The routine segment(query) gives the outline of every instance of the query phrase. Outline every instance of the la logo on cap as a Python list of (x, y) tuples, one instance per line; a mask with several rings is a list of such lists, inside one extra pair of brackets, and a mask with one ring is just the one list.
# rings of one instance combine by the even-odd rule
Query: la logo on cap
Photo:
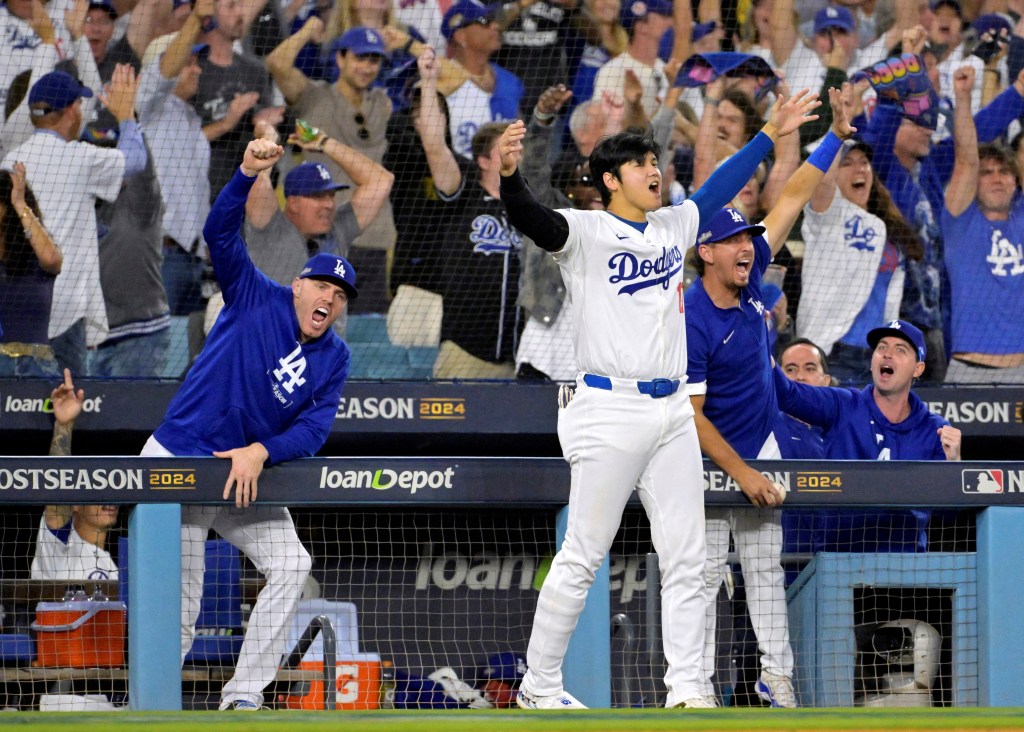
[(839, 15), (837, 10), (832, 7), (827, 7), (826, 11), (826, 15), (831, 18), (835, 18)]
[(901, 325), (899, 321), (895, 320), (890, 323), (889, 327), (894, 329), (899, 330), (901, 329)]
[(335, 274), (342, 278), (346, 278), (346, 274), (344, 265), (343, 261), (339, 259), (336, 263), (334, 270), (334, 274)]
[(329, 180), (331, 179), (329, 171), (322, 165), (318, 164), (317, 166), (317, 170), (323, 180)]
[(731, 217), (734, 222), (742, 222), (743, 218), (742, 214), (738, 211), (734, 209), (730, 209), (729, 212)]

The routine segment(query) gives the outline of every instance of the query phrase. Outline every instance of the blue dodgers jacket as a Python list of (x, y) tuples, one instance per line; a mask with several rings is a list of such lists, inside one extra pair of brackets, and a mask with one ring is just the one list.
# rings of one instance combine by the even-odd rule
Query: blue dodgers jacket
[(291, 289), (273, 282), (253, 265), (240, 234), (246, 199), (254, 180), (237, 171), (215, 200), (203, 231), (226, 305), (208, 336), (206, 344), (170, 405), (165, 419), (154, 434), (157, 441), (175, 455), (205, 455), (261, 442), (268, 451), (270, 464), (315, 454), (326, 441), (338, 407), (341, 391), (349, 371), (350, 350), (333, 331), (302, 345)]
[(783, 412), (805, 422), (822, 427), (826, 450), (825, 458), (833, 459), (898, 460), (946, 460), (937, 431), (949, 422), (930, 412), (922, 401), (911, 391), (909, 398), (911, 410), (908, 418), (897, 424), (890, 423), (875, 404), (872, 384), (862, 390), (816, 387), (790, 381), (777, 366), (773, 372), (779, 406)]

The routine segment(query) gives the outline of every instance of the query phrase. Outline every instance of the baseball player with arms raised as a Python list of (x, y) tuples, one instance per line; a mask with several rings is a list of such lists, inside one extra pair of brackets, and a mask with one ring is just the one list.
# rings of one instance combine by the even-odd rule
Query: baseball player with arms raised
[(744, 461), (751, 459), (777, 459), (781, 457), (773, 431), (778, 418), (765, 309), (762, 303), (761, 277), (843, 144), (855, 131), (848, 123), (838, 89), (829, 89), (834, 126), (807, 160), (787, 182), (775, 207), (760, 225), (750, 225), (739, 211), (729, 207), (718, 212), (699, 230), (696, 267), (700, 277), (686, 293), (689, 391), (694, 410), (701, 451), (735, 480), (756, 509), (711, 508), (706, 510), (707, 563), (705, 573), (708, 600), (702, 697), (710, 706), (718, 705), (711, 681), (716, 665), (716, 600), (724, 574), (731, 532), (742, 566), (750, 617), (762, 656), (757, 693), (773, 706), (796, 707), (792, 684), (793, 656), (789, 641), (783, 570), (780, 564), (782, 537), (778, 507), (785, 497), (770, 480)]
[(206, 537), (211, 528), (243, 552), (267, 579), (250, 616), (234, 677), (223, 688), (220, 709), (258, 709), (262, 704), (264, 687), (272, 681), (287, 643), (287, 632), (312, 564), (286, 507), (249, 505), (257, 498), (257, 480), (264, 466), (316, 453), (326, 441), (349, 369), (350, 350), (330, 327), (357, 293), (355, 272), (345, 258), (323, 253), (312, 257), (288, 288), (273, 282), (253, 265), (240, 234), (247, 197), (258, 173), (275, 165), (284, 148), (266, 139), (249, 141), (241, 166), (217, 197), (202, 232), (226, 303), (201, 352), (170, 405), (166, 417), (142, 450), (145, 456), (214, 456), (231, 460), (231, 470), (222, 495), (226, 501), (234, 494), (234, 506), (182, 506), (182, 660), (191, 648), (202, 595)]
[(702, 707), (700, 673), (705, 603), (701, 573), (705, 554), (702, 467), (692, 409), (684, 388), (687, 364), (683, 296), (683, 260), (701, 225), (737, 194), (779, 137), (793, 132), (817, 115), (805, 116), (820, 104), (807, 90), (789, 100), (779, 98), (763, 131), (710, 177), (688, 202), (662, 209), (662, 177), (658, 167), (659, 147), (650, 135), (626, 131), (599, 141), (590, 157), (590, 169), (606, 211), (553, 210), (537, 203), (517, 168), (526, 126), (521, 120), (509, 125), (499, 141), (502, 198), (512, 224), (555, 258), (562, 269), (574, 315), (573, 333), (578, 369), (576, 397), (559, 413), (558, 432), (564, 455), (572, 470), (568, 526), (563, 546), (557, 554), (540, 593), (527, 657), (528, 669), (516, 701), (528, 709), (565, 709), (585, 706), (563, 690), (561, 665), (595, 573), (610, 548), (630, 493), (637, 488), (650, 521), (653, 542), (661, 560), (667, 706)]

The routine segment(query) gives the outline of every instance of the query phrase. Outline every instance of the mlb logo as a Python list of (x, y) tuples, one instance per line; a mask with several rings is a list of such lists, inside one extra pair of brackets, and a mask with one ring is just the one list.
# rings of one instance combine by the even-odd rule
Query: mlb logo
[(962, 473), (962, 491), (966, 494), (998, 494), (1004, 492), (1004, 471), (1000, 469), (982, 470), (976, 470), (964, 469)]

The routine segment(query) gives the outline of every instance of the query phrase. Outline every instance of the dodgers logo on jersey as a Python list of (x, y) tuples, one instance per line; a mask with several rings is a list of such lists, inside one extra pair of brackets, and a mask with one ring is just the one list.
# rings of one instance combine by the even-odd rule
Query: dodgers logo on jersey
[(296, 388), (306, 384), (306, 379), (302, 376), (307, 366), (306, 358), (302, 355), (302, 347), (298, 343), (296, 348), (285, 357), (278, 359), (279, 368), (273, 370), (272, 374), (275, 381), (272, 386), (275, 398), (284, 406), (290, 406), (292, 402), (285, 394), (291, 395)]
[(962, 491), (966, 494), (996, 494), (1004, 492), (1004, 475), (1002, 469), (981, 470), (963, 469), (962, 474)]
[(521, 245), (521, 235), (503, 219), (490, 214), (476, 216), (472, 222), (469, 238), (473, 245), (473, 252), (487, 255), (493, 253), (504, 253), (514, 249), (519, 249)]
[(871, 252), (875, 251), (877, 235), (873, 227), (868, 226), (864, 227), (864, 221), (861, 215), (857, 214), (848, 219), (844, 223), (844, 236), (847, 246), (854, 249)]
[(1019, 243), (1016, 247), (1007, 239), (999, 229), (994, 229), (991, 236), (991, 243), (990, 252), (985, 261), (992, 265), (991, 274), (1000, 277), (1013, 276), (1024, 273), (1024, 248)]
[(609, 283), (614, 285), (624, 282), (631, 283), (620, 287), (617, 294), (633, 294), (640, 290), (660, 284), (663, 290), (667, 290), (672, 277), (681, 271), (683, 266), (683, 255), (677, 245), (669, 249), (663, 248), (660, 257), (640, 259), (630, 252), (618, 252), (609, 259), (608, 265), (613, 273), (609, 278)]

